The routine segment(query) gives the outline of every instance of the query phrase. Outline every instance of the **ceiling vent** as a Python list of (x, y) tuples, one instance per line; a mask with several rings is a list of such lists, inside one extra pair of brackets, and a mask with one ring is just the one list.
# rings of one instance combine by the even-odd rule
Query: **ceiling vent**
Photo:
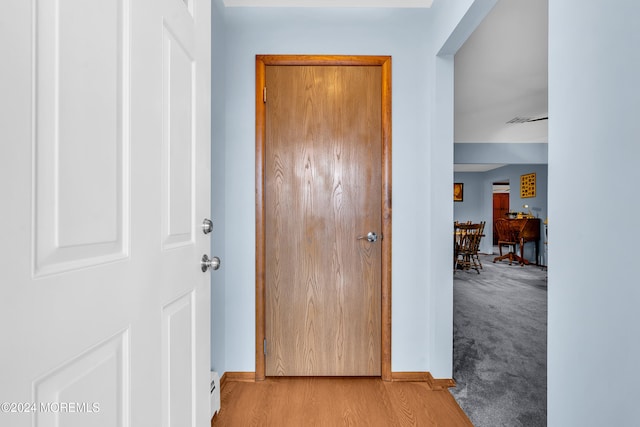
[(548, 120), (548, 117), (540, 117), (536, 118), (526, 117), (516, 117), (505, 123), (510, 124), (535, 122), (544, 120)]

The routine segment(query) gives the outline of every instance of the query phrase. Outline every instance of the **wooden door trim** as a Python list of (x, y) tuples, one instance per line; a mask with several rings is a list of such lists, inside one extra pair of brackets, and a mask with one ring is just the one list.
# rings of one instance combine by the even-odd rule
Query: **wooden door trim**
[(265, 257), (266, 253), (265, 240), (264, 167), (265, 161), (266, 127), (266, 109), (263, 100), (267, 65), (308, 65), (371, 66), (381, 66), (381, 128), (382, 148), (381, 171), (381, 212), (382, 216), (381, 267), (381, 378), (386, 381), (392, 381), (391, 366), (391, 300), (392, 212), (391, 135), (391, 56), (374, 56), (256, 55), (256, 86), (255, 90), (256, 132), (256, 181), (255, 185), (256, 197), (256, 275), (255, 313), (256, 331), (255, 353), (256, 369), (255, 378), (259, 381), (265, 379), (265, 358), (263, 347), (265, 336), (265, 314), (266, 292)]

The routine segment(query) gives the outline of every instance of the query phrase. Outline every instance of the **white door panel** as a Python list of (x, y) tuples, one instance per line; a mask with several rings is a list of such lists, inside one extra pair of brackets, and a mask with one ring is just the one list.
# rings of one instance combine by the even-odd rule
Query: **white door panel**
[(129, 103), (129, 33), (127, 25), (130, 10), (122, 8), (122, 1), (92, 2), (61, 0), (36, 2), (35, 13), (33, 80), (35, 90), (33, 94), (33, 138), (35, 163), (34, 210), (35, 275), (40, 275), (70, 270), (124, 258), (128, 251), (128, 191), (129, 115), (126, 110)]
[(173, 34), (166, 21), (163, 26), (163, 126), (164, 124), (162, 151), (163, 159), (163, 207), (162, 211), (163, 223), (163, 248), (168, 249), (192, 243), (195, 229), (193, 208), (195, 179), (194, 171), (195, 151), (195, 142), (193, 106), (195, 84), (194, 75), (193, 47), (188, 49), (179, 41), (190, 37), (180, 38)]
[(1, 101), (0, 183), (2, 202), (0, 213), (0, 322), (4, 327), (0, 355), (0, 426), (201, 426), (209, 422), (209, 274), (200, 270), (201, 255), (209, 252), (209, 237), (200, 231), (200, 222), (209, 215), (210, 197), (210, 3), (205, 0), (171, 0), (157, 1), (11, 0), (0, 15)]

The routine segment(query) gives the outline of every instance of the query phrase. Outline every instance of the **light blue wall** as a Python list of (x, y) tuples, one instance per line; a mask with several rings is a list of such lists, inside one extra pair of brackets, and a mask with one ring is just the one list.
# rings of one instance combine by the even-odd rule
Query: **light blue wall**
[(423, 263), (416, 254), (421, 242), (414, 242), (414, 230), (425, 215), (424, 200), (414, 197), (419, 186), (426, 185), (425, 177), (415, 179), (421, 168), (420, 159), (425, 157), (426, 144), (421, 135), (428, 134), (425, 121), (427, 97), (417, 95), (429, 93), (422, 75), (428, 67), (426, 34), (428, 18), (427, 11), (373, 9), (369, 10), (333, 9), (259, 9), (231, 8), (226, 10), (227, 37), (226, 128), (227, 236), (234, 236), (227, 240), (226, 341), (226, 368), (231, 371), (253, 371), (255, 367), (255, 319), (254, 315), (255, 271), (255, 134), (254, 125), (255, 55), (296, 53), (319, 54), (357, 54), (392, 55), (393, 97), (393, 209), (394, 256), (393, 273), (394, 311), (393, 370), (427, 369), (426, 330), (428, 326), (421, 301), (426, 301), (426, 284), (420, 267)]
[(485, 184), (484, 173), (477, 172), (471, 173), (472, 172), (464, 173), (456, 172), (454, 175), (454, 183), (463, 183), (463, 201), (459, 202), (453, 202), (454, 212), (453, 217), (454, 221), (458, 221), (462, 222), (471, 221), (475, 222), (484, 221), (491, 222), (486, 216), (483, 208), (485, 203), (483, 190)]
[[(425, 307), (428, 316), (426, 329), (428, 357), (427, 369), (436, 377), (448, 377), (452, 376), (453, 296), (453, 280), (450, 267), (453, 244), (451, 236), (453, 209), (451, 201), (453, 170), (453, 120), (454, 54), (479, 23), (495, 4), (495, 0), (458, 0), (452, 1), (436, 0), (433, 5), (433, 29), (429, 35), (435, 41), (426, 56), (434, 63), (424, 74), (430, 83), (429, 103), (427, 116), (430, 132), (423, 137), (428, 146), (427, 155), (422, 161), (418, 176), (425, 175), (428, 181), (413, 197), (420, 198), (426, 196), (426, 212), (420, 212), (421, 218), (412, 232), (421, 249), (415, 253), (421, 266), (419, 280), (426, 283), (426, 301), (417, 301)], [(408, 334), (402, 338), (408, 341), (413, 338)], [(415, 336), (422, 336), (423, 331), (417, 330)], [(416, 365), (417, 370), (422, 370), (421, 366)], [(394, 293), (394, 310), (396, 306)]]
[(468, 164), (472, 163), (489, 164), (548, 164), (548, 143), (454, 143), (454, 159), (456, 164)]
[[(494, 182), (509, 182), (511, 187), (510, 196), (510, 211), (527, 212), (523, 207), (524, 203), (530, 206), (531, 213), (541, 219), (539, 249), (540, 263), (547, 265), (544, 249), (544, 227), (542, 223), (547, 217), (547, 194), (548, 180), (547, 165), (533, 164), (525, 165), (509, 165), (481, 173), (454, 173), (454, 182), (464, 182), (464, 202), (454, 202), (454, 219), (463, 222), (468, 220), (477, 221), (486, 221), (485, 236), (482, 240), (480, 250), (484, 253), (492, 253), (493, 230), (491, 226), (493, 213), (493, 199), (492, 186)], [(520, 175), (536, 172), (536, 197), (520, 198)], [(525, 257), (532, 262), (535, 258), (535, 246), (528, 243), (525, 247)]]
[[(455, 27), (474, 1), (470, 0), (453, 2), (443, 2), (431, 9), (348, 9), (228, 8), (224, 10), (225, 29), (224, 80), (225, 113), (224, 118), (224, 227), (225, 231), (224, 288), (219, 294), (223, 301), (213, 301), (213, 311), (224, 310), (223, 354), (215, 350), (213, 364), (221, 371), (253, 371), (255, 367), (255, 168), (254, 95), (256, 54), (367, 54), (392, 56), (393, 116), (393, 289), (392, 371), (429, 371), (436, 377), (452, 377), (452, 281), (450, 271), (451, 237), (440, 224), (451, 224), (452, 208), (450, 203), (453, 151), (452, 119), (453, 109), (453, 57), (435, 57), (452, 32), (470, 33), (472, 29)], [(438, 20), (438, 28), (430, 25), (435, 15), (447, 18)], [(490, 7), (477, 7), (473, 14), (486, 13)]]
[(633, 225), (640, 208), (636, 183), (640, 182), (640, 121), (637, 116), (640, 111), (640, 33), (637, 20), (640, 15), (640, 2), (633, 0), (609, 1), (604, 8), (601, 2), (577, 0), (549, 0), (549, 224), (548, 388), (548, 425), (553, 427), (576, 426), (635, 426), (639, 424), (638, 403), (640, 376), (640, 287), (638, 279), (637, 241)]
[(212, 51), (212, 65), (211, 69), (212, 77), (211, 91), (212, 125), (211, 173), (212, 179), (211, 218), (214, 222), (214, 231), (211, 235), (211, 254), (220, 257), (222, 261), (221, 269), (211, 273), (211, 370), (217, 370), (221, 375), (225, 370), (225, 296), (226, 282), (225, 277), (227, 272), (226, 263), (226, 214), (225, 209), (226, 187), (226, 179), (225, 156), (226, 151), (225, 120), (225, 81), (226, 69), (224, 61), (219, 60), (225, 56), (225, 44), (224, 7), (221, 0), (213, 0), (212, 5), (211, 41)]

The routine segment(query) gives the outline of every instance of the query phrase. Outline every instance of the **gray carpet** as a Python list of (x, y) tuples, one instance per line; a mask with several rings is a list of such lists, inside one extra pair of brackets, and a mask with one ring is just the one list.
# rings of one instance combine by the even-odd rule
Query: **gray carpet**
[(515, 426), (546, 426), (546, 405), (547, 293), (546, 272), (536, 266), (508, 265), (508, 260), (492, 264), (494, 255), (485, 255), (480, 258), (484, 268), (479, 275), (474, 271), (459, 271), (454, 274), (454, 377), (458, 385), (450, 391), (476, 427)]

